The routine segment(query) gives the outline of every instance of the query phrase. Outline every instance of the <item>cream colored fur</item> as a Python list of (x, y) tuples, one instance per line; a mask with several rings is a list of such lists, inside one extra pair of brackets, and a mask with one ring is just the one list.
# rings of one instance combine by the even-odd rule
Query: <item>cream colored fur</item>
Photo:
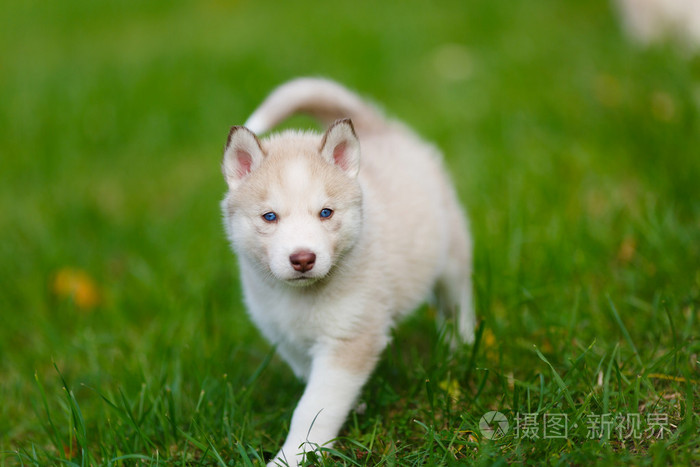
[(629, 34), (643, 44), (649, 44), (669, 39), (679, 43), (691, 52), (697, 52), (700, 47), (700, 0), (615, 0), (622, 17), (624, 25)]
[[(426, 143), (401, 124), (389, 120), (344, 87), (328, 80), (304, 78), (285, 83), (268, 97), (243, 126), (231, 129), (224, 156), (223, 172), (230, 189), (222, 203), (227, 233), (239, 260), (245, 300), (252, 319), (297, 375), (308, 383), (293, 415), (288, 438), (271, 464), (299, 465), (306, 451), (332, 443), (389, 340), (391, 326), (419, 305), (437, 289), (445, 317), (454, 321), (459, 341), (472, 342), (474, 323), (471, 286), (471, 243), (465, 218), (436, 148)], [(256, 137), (296, 112), (307, 112), (329, 125), (327, 133), (285, 131), (261, 140)], [(311, 267), (294, 259), (295, 253), (316, 257)]]

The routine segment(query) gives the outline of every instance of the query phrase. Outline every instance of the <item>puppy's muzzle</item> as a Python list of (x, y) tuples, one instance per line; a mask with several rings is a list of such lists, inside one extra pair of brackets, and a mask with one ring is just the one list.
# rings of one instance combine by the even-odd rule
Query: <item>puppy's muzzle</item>
[(292, 266), (294, 270), (300, 272), (304, 273), (312, 269), (315, 263), (316, 256), (313, 252), (306, 250), (302, 250), (294, 253), (290, 255), (289, 259)]

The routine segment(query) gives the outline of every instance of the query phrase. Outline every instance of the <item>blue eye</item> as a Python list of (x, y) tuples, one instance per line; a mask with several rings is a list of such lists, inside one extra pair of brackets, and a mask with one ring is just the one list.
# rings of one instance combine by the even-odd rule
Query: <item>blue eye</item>
[(263, 219), (268, 222), (273, 222), (277, 221), (277, 215), (273, 212), (268, 212), (262, 215)]
[(329, 218), (332, 216), (333, 212), (334, 211), (328, 208), (325, 208), (320, 211), (320, 217), (323, 218)]

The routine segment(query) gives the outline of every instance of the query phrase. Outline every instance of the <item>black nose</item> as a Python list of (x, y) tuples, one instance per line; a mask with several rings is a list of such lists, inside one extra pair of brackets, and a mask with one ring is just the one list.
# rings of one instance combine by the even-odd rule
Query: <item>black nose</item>
[(313, 252), (306, 250), (302, 250), (291, 254), (289, 258), (293, 268), (297, 271), (302, 272), (306, 272), (312, 269), (315, 262), (316, 256)]

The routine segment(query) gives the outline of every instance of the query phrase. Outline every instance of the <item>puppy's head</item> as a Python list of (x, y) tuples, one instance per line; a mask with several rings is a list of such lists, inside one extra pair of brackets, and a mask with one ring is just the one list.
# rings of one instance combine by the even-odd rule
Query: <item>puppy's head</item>
[(247, 259), (261, 271), (289, 284), (300, 286), (311, 284), (327, 276), (355, 243), (361, 231), (362, 215), (362, 194), (357, 178), (359, 170), (360, 146), (351, 123), (348, 119), (336, 121), (323, 135), (287, 131), (262, 141), (245, 127), (233, 127), (227, 141), (222, 168), (229, 190), (222, 204), (226, 230), (233, 247), (238, 255)]

